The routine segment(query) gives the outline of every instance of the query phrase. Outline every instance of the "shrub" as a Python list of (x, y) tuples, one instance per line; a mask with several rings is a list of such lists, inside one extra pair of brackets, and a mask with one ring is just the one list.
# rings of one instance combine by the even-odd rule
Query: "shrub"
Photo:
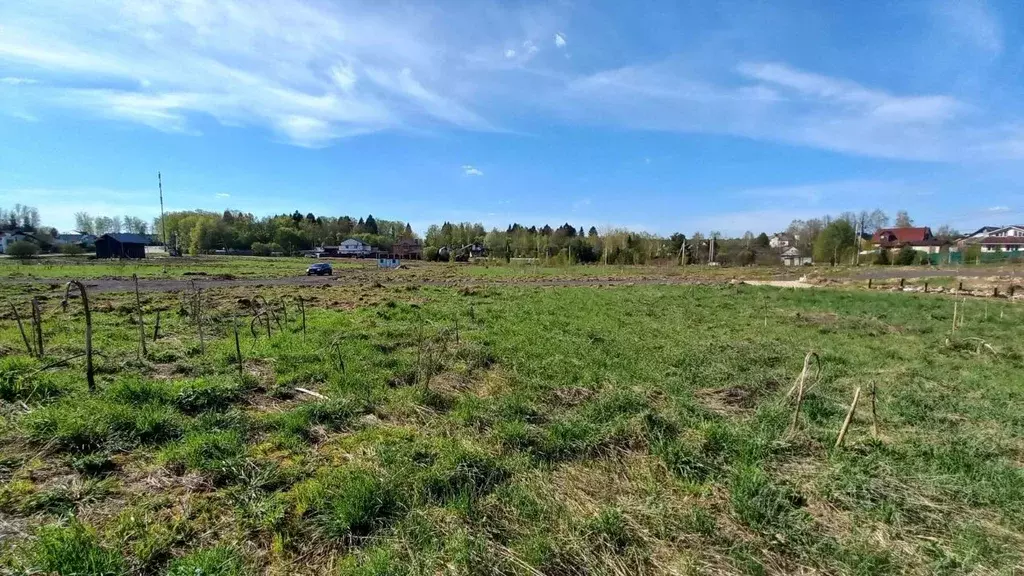
[(733, 511), (742, 522), (754, 529), (766, 532), (799, 529), (807, 517), (798, 507), (803, 505), (803, 498), (790, 488), (773, 483), (766, 473), (758, 467), (747, 466), (737, 470), (732, 479), (730, 489), (730, 498)]
[(310, 429), (314, 426), (324, 426), (331, 430), (337, 430), (349, 422), (355, 416), (368, 412), (370, 407), (363, 402), (346, 399), (333, 399), (328, 401), (313, 402), (304, 404), (288, 412), (283, 413), (270, 420), (270, 426), (285, 434), (301, 437), (308, 440)]
[(38, 531), (38, 537), (29, 548), (25, 564), (27, 573), (40, 572), (67, 575), (74, 574), (105, 575), (121, 575), (127, 573), (124, 559), (117, 552), (101, 546), (94, 531), (80, 523), (75, 517), (66, 525), (53, 525), (45, 526)]
[(218, 547), (198, 550), (176, 560), (171, 563), (167, 573), (168, 576), (240, 576), (244, 573), (243, 564), (240, 554), (235, 549), (224, 547)]
[(271, 245), (264, 243), (256, 242), (251, 245), (251, 249), (254, 255), (259, 256), (270, 256), (272, 252)]
[(895, 258), (895, 264), (903, 266), (912, 265), (918, 260), (918, 252), (909, 246), (905, 246), (900, 249)]
[(238, 473), (238, 471), (243, 463), (246, 450), (242, 437), (236, 430), (212, 431), (194, 432), (187, 435), (177, 444), (165, 449), (161, 455), (160, 460), (178, 474), (188, 470), (198, 472), (208, 476), (216, 483), (223, 483)]
[(51, 375), (43, 373), (36, 373), (38, 364), (35, 360), (22, 357), (8, 357), (0, 360), (0, 400), (9, 402), (16, 401), (22, 401), (26, 402), (50, 398), (60, 395), (64, 389), (56, 383)]
[(17, 241), (7, 246), (6, 254), (12, 257), (23, 260), (31, 258), (40, 252), (40, 247), (34, 243), (27, 241)]
[(60, 247), (60, 252), (65, 255), (71, 256), (75, 256), (84, 254), (85, 250), (81, 245), (77, 244), (65, 244)]
[(330, 471), (296, 486), (290, 494), (296, 516), (309, 516), (326, 537), (341, 539), (351, 535), (364, 536), (385, 525), (397, 510), (396, 494), (391, 486), (368, 470), (353, 468), (344, 468)]
[(197, 379), (186, 381), (176, 384), (174, 403), (178, 409), (187, 414), (195, 414), (206, 411), (221, 411), (226, 409), (241, 397), (242, 392), (241, 387), (237, 382), (220, 380)]
[(874, 264), (879, 265), (887, 265), (891, 264), (889, 256), (889, 250), (884, 248), (880, 248), (878, 253), (875, 255)]
[(181, 434), (182, 427), (180, 415), (171, 408), (157, 404), (148, 404), (136, 407), (113, 403), (101, 398), (89, 398), (61, 402), (36, 410), (25, 417), (25, 425), (30, 438), (40, 443), (51, 442), (55, 448), (75, 452), (90, 452), (103, 448), (115, 451), (139, 444), (156, 444), (175, 438)]
[(172, 395), (167, 383), (157, 382), (135, 378), (129, 378), (117, 381), (104, 391), (104, 396), (121, 403), (135, 405), (154, 404), (152, 403), (166, 404), (170, 402)]
[(439, 250), (435, 247), (429, 246), (424, 248), (423, 255), (423, 259), (427, 261), (438, 261)]

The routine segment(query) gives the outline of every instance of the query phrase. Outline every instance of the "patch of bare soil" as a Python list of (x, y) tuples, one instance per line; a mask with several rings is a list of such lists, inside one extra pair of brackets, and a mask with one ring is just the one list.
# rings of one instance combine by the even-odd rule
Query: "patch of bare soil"
[(732, 386), (713, 389), (703, 389), (696, 391), (695, 395), (703, 405), (713, 412), (724, 414), (735, 414), (749, 411), (755, 409), (764, 398), (779, 389), (779, 383), (771, 379), (760, 387)]

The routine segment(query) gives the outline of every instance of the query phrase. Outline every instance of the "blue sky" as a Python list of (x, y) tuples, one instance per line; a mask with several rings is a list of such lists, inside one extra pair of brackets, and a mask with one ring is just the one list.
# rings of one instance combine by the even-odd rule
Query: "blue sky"
[(970, 227), (1024, 221), (1024, 7), (1019, 2), (947, 1), (867, 2), (829, 1), (499, 2), (343, 2), (328, 0), (26, 0), (0, 3), (0, 205), (36, 204), (46, 224), (69, 229), (76, 211), (151, 217), (158, 213), (155, 172), (163, 171), (167, 208), (366, 215), (410, 221), (422, 233), (430, 222), (469, 220), (502, 227), (511, 222), (633, 227), (660, 233), (776, 231), (793, 219), (863, 209), (908, 210), (919, 225)]

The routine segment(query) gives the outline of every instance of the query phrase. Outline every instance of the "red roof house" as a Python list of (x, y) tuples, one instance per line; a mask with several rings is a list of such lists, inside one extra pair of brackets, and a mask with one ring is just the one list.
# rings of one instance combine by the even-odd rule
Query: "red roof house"
[(929, 227), (907, 227), (905, 228), (889, 228), (879, 229), (873, 236), (872, 241), (877, 245), (884, 248), (900, 247), (905, 245), (914, 246), (930, 246), (942, 243), (934, 237)]

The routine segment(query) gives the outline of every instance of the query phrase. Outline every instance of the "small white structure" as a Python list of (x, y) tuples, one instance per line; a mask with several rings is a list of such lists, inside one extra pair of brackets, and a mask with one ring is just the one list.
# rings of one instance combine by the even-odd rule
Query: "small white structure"
[(980, 250), (985, 253), (994, 252), (1018, 252), (1024, 249), (1024, 226), (1011, 225), (1001, 227), (987, 226), (982, 228), (963, 239), (961, 244), (975, 244), (980, 245)]
[(346, 256), (365, 257), (371, 255), (373, 252), (373, 247), (355, 238), (350, 238), (343, 241), (338, 247), (338, 256)]
[(0, 254), (5, 254), (9, 245), (22, 240), (31, 240), (32, 236), (19, 231), (13, 232), (0, 232)]
[(800, 252), (797, 248), (793, 247), (783, 252), (781, 256), (784, 266), (796, 266), (809, 265), (813, 262), (810, 256), (802, 256)]
[(794, 242), (794, 238), (790, 235), (786, 233), (776, 233), (771, 236), (769, 240), (769, 246), (774, 249), (782, 249), (791, 247)]

